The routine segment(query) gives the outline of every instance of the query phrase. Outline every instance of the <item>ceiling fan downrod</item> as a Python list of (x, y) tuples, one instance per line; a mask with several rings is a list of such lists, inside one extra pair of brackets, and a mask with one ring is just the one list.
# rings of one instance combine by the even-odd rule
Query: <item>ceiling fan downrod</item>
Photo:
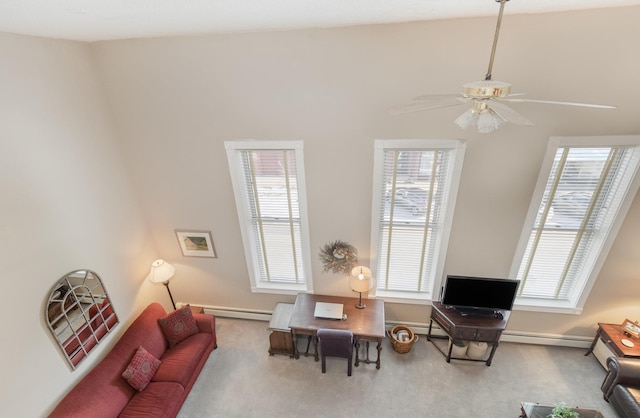
[(487, 72), (484, 80), (492, 80), (492, 70), (499, 34), (503, 13), (505, 3), (510, 0), (494, 0), (500, 3), (500, 8), (498, 17), (496, 27), (490, 59)]

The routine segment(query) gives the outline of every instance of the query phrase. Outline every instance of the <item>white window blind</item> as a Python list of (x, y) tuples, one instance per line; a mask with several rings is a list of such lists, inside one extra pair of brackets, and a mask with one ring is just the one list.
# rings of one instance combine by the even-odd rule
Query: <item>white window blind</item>
[(444, 254), (447, 243), (464, 146), (456, 141), (379, 141), (376, 145), (376, 176), (373, 205), (372, 250), (375, 259), (374, 274), (376, 281), (376, 295), (409, 299), (429, 299), (433, 292), (434, 283), (442, 274)]
[(629, 145), (596, 146), (560, 145), (555, 148), (550, 171), (544, 184), (541, 202), (537, 207), (533, 227), (529, 229), (521, 242), (526, 244), (517, 268), (517, 278), (521, 281), (517, 303), (570, 308), (580, 310), (601, 263), (617, 231), (617, 226), (626, 212), (623, 208), (631, 189), (634, 195), (638, 185), (631, 187), (638, 168), (639, 158), (638, 146)]
[[(282, 143), (226, 142), (233, 181), (247, 259), (253, 288), (267, 290), (287, 290), (296, 291), (307, 290), (310, 283), (308, 271), (309, 257), (306, 220), (306, 210), (303, 178), (301, 165), (302, 153), (301, 143)], [(244, 148), (250, 145), (256, 148)]]

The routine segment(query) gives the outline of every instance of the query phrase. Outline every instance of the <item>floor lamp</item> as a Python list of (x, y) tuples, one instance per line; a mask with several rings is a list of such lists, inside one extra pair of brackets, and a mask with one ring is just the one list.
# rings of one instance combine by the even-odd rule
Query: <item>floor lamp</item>
[(153, 261), (152, 265), (151, 270), (147, 278), (153, 283), (162, 283), (166, 287), (170, 297), (173, 308), (176, 309), (176, 306), (169, 287), (169, 280), (174, 277), (175, 273), (175, 267), (161, 259)]

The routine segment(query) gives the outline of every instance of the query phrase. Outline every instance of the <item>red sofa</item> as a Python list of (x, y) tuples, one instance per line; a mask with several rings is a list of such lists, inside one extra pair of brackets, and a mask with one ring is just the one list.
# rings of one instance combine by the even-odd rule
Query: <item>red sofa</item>
[[(168, 314), (159, 303), (152, 303), (134, 321), (103, 360), (96, 365), (88, 374), (75, 385), (50, 414), (51, 418), (62, 417), (68, 418), (77, 417), (175, 417), (180, 409), (210, 354), (217, 346), (215, 330), (215, 319), (213, 315), (193, 314), (200, 331), (171, 348), (157, 321)], [(161, 364), (148, 386), (141, 393), (129, 385), (122, 375), (140, 345), (156, 358), (161, 360)]]

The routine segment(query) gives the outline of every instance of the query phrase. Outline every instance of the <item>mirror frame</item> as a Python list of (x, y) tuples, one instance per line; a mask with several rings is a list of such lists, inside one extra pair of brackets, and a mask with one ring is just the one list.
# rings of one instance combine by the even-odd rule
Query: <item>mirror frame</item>
[(69, 273), (57, 281), (49, 293), (44, 314), (47, 325), (62, 354), (68, 362), (72, 370), (75, 370), (79, 363), (88, 356), (89, 352), (112, 331), (119, 321), (101, 278), (93, 271), (86, 269), (79, 269)]

